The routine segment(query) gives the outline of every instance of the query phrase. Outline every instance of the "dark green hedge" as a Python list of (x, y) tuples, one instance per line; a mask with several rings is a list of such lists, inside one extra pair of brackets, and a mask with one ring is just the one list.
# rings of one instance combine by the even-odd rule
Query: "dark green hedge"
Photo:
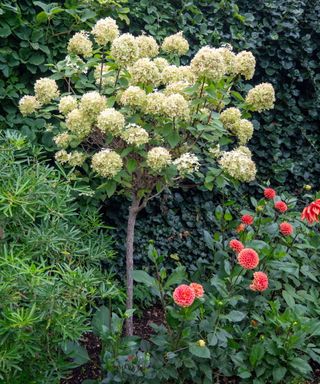
[(232, 0), (210, 1), (188, 0), (184, 1), (174, 0), (159, 0), (151, 3), (147, 0), (129, 0), (131, 24), (131, 31), (137, 33), (144, 30), (159, 38), (183, 29), (190, 43), (192, 52), (198, 49), (200, 45), (207, 44), (217, 47), (226, 42), (231, 43), (236, 50), (248, 49), (253, 52), (257, 60), (257, 69), (253, 82), (272, 82), (276, 90), (277, 102), (276, 107), (273, 111), (255, 116), (256, 132), (250, 145), (255, 153), (260, 179), (270, 179), (276, 184), (289, 186), (293, 191), (306, 182), (315, 184), (319, 186), (320, 166), (319, 156), (320, 150), (319, 121), (320, 113), (319, 105), (320, 97), (320, 0), (253, 1), (249, 0)]

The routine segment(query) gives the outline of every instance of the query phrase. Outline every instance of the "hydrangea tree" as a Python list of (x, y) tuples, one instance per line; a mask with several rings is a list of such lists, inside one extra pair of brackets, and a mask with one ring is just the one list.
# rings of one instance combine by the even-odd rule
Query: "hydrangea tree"
[[(199, 50), (188, 65), (180, 65), (180, 58), (188, 52), (189, 45), (181, 32), (165, 38), (160, 47), (153, 37), (144, 35), (136, 37), (127, 33), (121, 35), (115, 21), (109, 17), (98, 21), (89, 34), (83, 31), (75, 34), (68, 43), (66, 59), (53, 66), (53, 77), (37, 79), (34, 88), (35, 96), (24, 96), (20, 101), (20, 110), (23, 115), (40, 114), (49, 120), (54, 134), (53, 141), (59, 149), (55, 155), (56, 161), (70, 167), (78, 167), (92, 179), (97, 177), (100, 182), (97, 190), (110, 196), (115, 192), (126, 195), (131, 201), (128, 217), (126, 247), (127, 309), (131, 309), (133, 304), (133, 253), (134, 231), (137, 214), (145, 207), (149, 200), (166, 188), (177, 187), (183, 179), (190, 178), (212, 190), (216, 177), (224, 180), (228, 175), (245, 183), (254, 180), (257, 170), (246, 145), (253, 135), (253, 125), (248, 119), (251, 111), (262, 111), (273, 107), (275, 99), (273, 87), (269, 84), (261, 84), (253, 88), (243, 97), (240, 93), (243, 81), (252, 79), (255, 68), (255, 58), (249, 51), (234, 53), (231, 46), (215, 48), (205, 46)], [(130, 336), (133, 331), (132, 316), (127, 320), (127, 332)], [(62, 95), (56, 81), (64, 85)], [(228, 151), (220, 151), (220, 145), (224, 145)]]

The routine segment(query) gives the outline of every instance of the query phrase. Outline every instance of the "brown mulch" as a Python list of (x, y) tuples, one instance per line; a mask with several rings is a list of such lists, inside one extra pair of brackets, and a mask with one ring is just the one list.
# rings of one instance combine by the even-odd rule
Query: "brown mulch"
[(80, 384), (86, 379), (97, 379), (101, 377), (101, 367), (100, 360), (101, 346), (101, 342), (98, 337), (91, 333), (85, 333), (80, 342), (82, 345), (86, 347), (90, 360), (89, 362), (79, 367), (75, 368), (72, 372), (68, 378), (61, 380), (61, 384)]
[(150, 337), (154, 332), (150, 325), (152, 323), (159, 325), (163, 324), (165, 322), (163, 310), (160, 306), (155, 306), (148, 309), (144, 310), (142, 318), (134, 317), (134, 334), (145, 340), (149, 339)]
[[(86, 333), (80, 343), (85, 346), (88, 352), (90, 359), (90, 361), (82, 366), (74, 369), (68, 378), (61, 381), (61, 384), (81, 384), (86, 379), (99, 379), (101, 375), (100, 355), (101, 351), (101, 343), (98, 337), (91, 333)], [(162, 308), (158, 306), (153, 307), (145, 310), (142, 318), (134, 317), (134, 334), (145, 340), (149, 339), (154, 332), (150, 325), (152, 323), (159, 325), (164, 323), (164, 314)], [(320, 365), (312, 360), (311, 365), (313, 369), (313, 380), (305, 382), (305, 384), (320, 384)], [(237, 384), (239, 379), (235, 378), (218, 377), (215, 382), (222, 384)]]

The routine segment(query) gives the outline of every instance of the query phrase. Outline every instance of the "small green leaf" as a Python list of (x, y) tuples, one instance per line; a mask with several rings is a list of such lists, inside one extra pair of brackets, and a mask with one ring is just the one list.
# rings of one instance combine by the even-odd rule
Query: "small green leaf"
[(186, 269), (184, 266), (180, 266), (176, 268), (169, 277), (166, 282), (164, 288), (167, 289), (172, 285), (179, 284), (186, 278)]
[(152, 277), (146, 272), (142, 270), (137, 270), (133, 271), (133, 279), (137, 282), (145, 284), (150, 287), (157, 287), (157, 283), (156, 279)]
[(286, 373), (287, 369), (284, 367), (274, 367), (272, 372), (273, 376), (274, 383), (279, 383), (284, 377)]
[(128, 159), (127, 164), (127, 168), (129, 173), (135, 172), (133, 171), (136, 169), (137, 165), (137, 163), (135, 159), (130, 159), (132, 158)]
[(189, 350), (191, 354), (200, 358), (204, 358), (209, 359), (211, 355), (210, 356), (210, 351), (206, 346), (202, 347), (201, 347), (195, 343), (189, 343)]
[(264, 355), (265, 351), (264, 345), (261, 343), (256, 343), (252, 348), (250, 354), (250, 362), (253, 367), (255, 367), (259, 361), (261, 361)]
[(289, 307), (291, 307), (291, 308), (295, 306), (295, 301), (293, 297), (286, 291), (283, 291), (282, 294), (283, 297)]
[(243, 320), (245, 318), (246, 314), (246, 313), (234, 310), (233, 309), (226, 317), (226, 318), (233, 322), (239, 322)]
[(289, 362), (289, 365), (296, 371), (303, 375), (304, 379), (305, 378), (311, 373), (312, 369), (308, 362), (304, 360), (301, 358), (296, 357)]

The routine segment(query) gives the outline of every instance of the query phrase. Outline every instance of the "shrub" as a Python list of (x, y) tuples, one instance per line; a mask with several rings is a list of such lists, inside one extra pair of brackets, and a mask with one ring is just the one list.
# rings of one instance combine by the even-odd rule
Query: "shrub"
[[(128, 218), (126, 248), (127, 294), (127, 309), (132, 309), (133, 293), (132, 273), (134, 232), (137, 215), (153, 197), (158, 195), (166, 188), (178, 186), (183, 179), (190, 177), (209, 189), (213, 188), (214, 180), (222, 174), (242, 182), (253, 181), (257, 172), (249, 149), (245, 146), (253, 135), (253, 125), (248, 119), (252, 112), (273, 109), (275, 98), (272, 84), (263, 83), (249, 90), (246, 97), (233, 90), (241, 79), (250, 80), (253, 76), (255, 68), (255, 59), (251, 52), (245, 51), (235, 54), (229, 46), (214, 48), (207, 46), (200, 49), (187, 66), (180, 66), (180, 57), (187, 53), (190, 46), (181, 33), (166, 37), (161, 46), (168, 59), (158, 56), (160, 48), (153, 37), (142, 35), (136, 38), (127, 33), (121, 35), (114, 20), (109, 17), (98, 21), (91, 31), (96, 45), (90, 39), (90, 35), (82, 31), (75, 34), (68, 43), (66, 59), (55, 65), (53, 78), (39, 78), (34, 85), (34, 96), (26, 95), (18, 102), (22, 115), (36, 115), (50, 119), (55, 127), (53, 140), (59, 149), (55, 156), (57, 162), (73, 167), (82, 167), (90, 179), (94, 174), (107, 180), (97, 188), (100, 195), (104, 191), (110, 198), (116, 190), (131, 199)], [(68, 84), (68, 95), (61, 96), (55, 80), (64, 79)], [(236, 138), (237, 146), (228, 151), (220, 151), (220, 144), (232, 144), (232, 137)], [(128, 333), (132, 333), (132, 324), (130, 318), (127, 323)], [(237, 106), (225, 108), (231, 102)], [(90, 159), (91, 171), (86, 159)]]
[(75, 203), (74, 195), (80, 192), (84, 193), (88, 191), (71, 187), (70, 180), (64, 178), (60, 172), (34, 159), (25, 157), (25, 152), (29, 151), (23, 137), (17, 133), (7, 132), (0, 139), (0, 173), (1, 177), (0, 196), (1, 205), (0, 214), (0, 266), (1, 270), (0, 283), (1, 299), (0, 330), (0, 379), (7, 383), (56, 383), (74, 367), (85, 363), (88, 359), (86, 352), (78, 343), (84, 332), (90, 330), (91, 312), (106, 299), (120, 295), (111, 275), (106, 274), (101, 267), (101, 262), (109, 263), (113, 255), (112, 241), (105, 231), (96, 208), (92, 207), (78, 216), (79, 207)]

